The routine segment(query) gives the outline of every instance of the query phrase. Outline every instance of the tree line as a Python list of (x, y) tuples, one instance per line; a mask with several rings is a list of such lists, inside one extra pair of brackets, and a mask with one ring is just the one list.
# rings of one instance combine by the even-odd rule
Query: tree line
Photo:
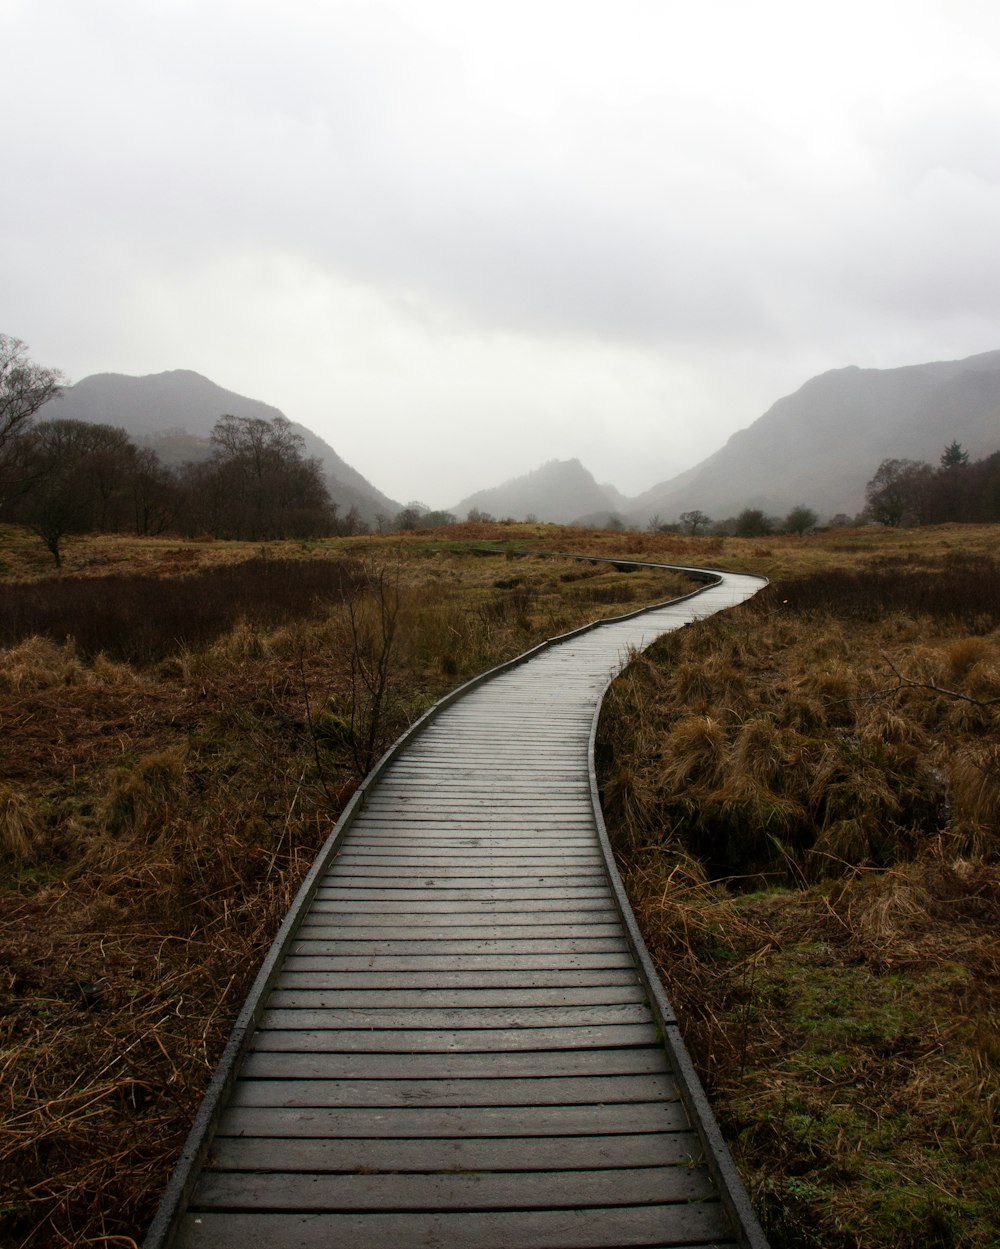
[(329, 493), (320, 462), (304, 454), (304, 442), (284, 417), (267, 420), (222, 414), (211, 432), (209, 458), (175, 467), (165, 465), (154, 450), (137, 446), (123, 429), (110, 425), (57, 418), (36, 419), (41, 407), (59, 394), (64, 381), (58, 371), (32, 363), (21, 340), (0, 334), (0, 521), (24, 525), (39, 536), (59, 566), (65, 537), (83, 532), (128, 532), (149, 536), (166, 532), (247, 540), (317, 537), (366, 529), (354, 508), (342, 517)]
[[(60, 372), (32, 363), (21, 340), (0, 333), (0, 521), (24, 525), (39, 536), (59, 566), (66, 536), (88, 532), (172, 533), (254, 541), (285, 538), (308, 538), (368, 532), (368, 525), (353, 507), (343, 515), (330, 495), (319, 460), (304, 455), (304, 442), (283, 416), (270, 420), (222, 414), (211, 432), (209, 458), (176, 466), (165, 465), (153, 449), (136, 446), (125, 430), (111, 425), (37, 416), (43, 405), (59, 394), (64, 383)], [(956, 440), (943, 451), (937, 466), (907, 459), (884, 459), (866, 486), (866, 508), (856, 519), (840, 514), (826, 523), (833, 527), (875, 522), (890, 526), (959, 522), (1000, 523), (1000, 451), (974, 463)], [(804, 535), (819, 526), (815, 510), (801, 503), (780, 519), (752, 507), (720, 522), (693, 508), (670, 523), (652, 515), (647, 530), (757, 538), (781, 532)], [(413, 501), (393, 517), (377, 516), (379, 531), (429, 528), (456, 523), (456, 516)], [(467, 517), (470, 522), (494, 519), (474, 508)]]
[[(1000, 450), (978, 461), (970, 461), (968, 453), (957, 440), (945, 447), (937, 465), (908, 459), (888, 458), (882, 461), (865, 489), (866, 507), (854, 519), (842, 513), (828, 519), (824, 528), (853, 527), (876, 523), (892, 527), (950, 523), (1000, 523)], [(747, 508), (734, 517), (716, 521), (699, 509), (682, 512), (676, 522), (663, 523), (658, 515), (651, 516), (647, 526), (650, 531), (667, 531), (724, 536), (761, 537), (779, 533), (807, 534), (819, 526), (819, 517), (813, 509), (803, 504), (793, 507), (785, 518), (771, 517), (761, 509)]]
[[(756, 508), (744, 508), (738, 515), (721, 520), (715, 520), (699, 508), (680, 513), (676, 521), (664, 523), (658, 513), (651, 516), (646, 529), (651, 532), (676, 532), (695, 536), (702, 534), (717, 536), (762, 537), (780, 533), (803, 535), (816, 529), (819, 523), (819, 515), (811, 507), (801, 504), (792, 508), (784, 518), (770, 516), (764, 510)], [(850, 523), (847, 517), (837, 519)]]
[(883, 460), (866, 488), (867, 514), (872, 520), (891, 527), (949, 523), (1000, 523), (1000, 450), (977, 461), (970, 461), (968, 453), (956, 440), (944, 449), (937, 466), (919, 461), (892, 458)]

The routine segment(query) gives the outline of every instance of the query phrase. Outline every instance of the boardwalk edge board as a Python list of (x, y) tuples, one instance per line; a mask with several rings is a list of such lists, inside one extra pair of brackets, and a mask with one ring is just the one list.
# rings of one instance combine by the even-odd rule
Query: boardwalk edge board
[[(547, 650), (610, 624), (626, 621), (670, 605), (690, 600), (723, 581), (724, 570), (574, 554), (535, 552), (543, 557), (593, 563), (609, 563), (619, 569), (642, 567), (677, 572), (703, 585), (690, 593), (617, 616), (605, 618), (548, 639), (508, 661), (474, 677), (440, 699), (400, 735), (354, 792), (302, 883), (249, 992), (222, 1053), (143, 1244), (143, 1249), (171, 1249), (177, 1234), (250, 1041), (261, 1020), (284, 959), (298, 936), (300, 925), (344, 839), (387, 767), (446, 710), (483, 684), (526, 663)], [(744, 1249), (769, 1249), (676, 1025), (676, 1021), (637, 926), (615, 866), (599, 802), (592, 750), (603, 693), (592, 721), (588, 761), (591, 795), (606, 871), (625, 930), (676, 1075), (682, 1099), (700, 1141), (723, 1204)]]

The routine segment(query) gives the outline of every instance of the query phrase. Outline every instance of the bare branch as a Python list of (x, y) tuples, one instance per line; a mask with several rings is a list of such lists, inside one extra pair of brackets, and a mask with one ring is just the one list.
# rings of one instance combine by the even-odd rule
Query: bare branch
[(958, 691), (950, 690), (928, 682), (919, 682), (907, 677), (899, 671), (888, 656), (883, 652), (882, 657), (899, 682), (895, 689), (888, 692), (893, 696), (904, 688), (914, 688), (928, 690), (949, 697), (968, 702), (976, 706), (987, 707), (1000, 704), (1000, 698), (996, 698), (985, 700), (975, 698)]
[(60, 392), (64, 380), (58, 371), (35, 364), (28, 359), (26, 346), (21, 340), (0, 333), (0, 449), (24, 427), (27, 422), (43, 404)]

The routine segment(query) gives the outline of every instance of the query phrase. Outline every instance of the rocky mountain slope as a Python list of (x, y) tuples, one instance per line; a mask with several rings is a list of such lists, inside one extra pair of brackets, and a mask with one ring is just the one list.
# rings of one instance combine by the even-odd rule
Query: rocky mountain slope
[(922, 364), (886, 370), (850, 367), (827, 372), (806, 382), (797, 392), (781, 399), (748, 428), (733, 435), (721, 449), (687, 472), (654, 486), (627, 505), (627, 515), (642, 525), (654, 514), (671, 521), (683, 511), (698, 508), (719, 519), (753, 506), (780, 516), (801, 502), (825, 516), (840, 512), (855, 513), (864, 505), (864, 488), (883, 458), (906, 458), (937, 463), (945, 446), (957, 439), (975, 459), (1000, 449), (1000, 350), (957, 361)]

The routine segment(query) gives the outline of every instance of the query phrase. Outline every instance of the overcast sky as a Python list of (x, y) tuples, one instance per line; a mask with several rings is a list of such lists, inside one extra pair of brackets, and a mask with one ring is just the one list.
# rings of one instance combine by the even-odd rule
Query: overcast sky
[(1000, 348), (1000, 5), (993, 0), (839, 0), (835, 3), (725, 0), (85, 0), (0, 0), (2, 143), (0, 329), (28, 342), (32, 358), (78, 379), (94, 372), (149, 373), (188, 367), (310, 426), (388, 495), (440, 507), (552, 458), (580, 457), (598, 478), (634, 494), (691, 466), (817, 372), (850, 364), (883, 368)]

